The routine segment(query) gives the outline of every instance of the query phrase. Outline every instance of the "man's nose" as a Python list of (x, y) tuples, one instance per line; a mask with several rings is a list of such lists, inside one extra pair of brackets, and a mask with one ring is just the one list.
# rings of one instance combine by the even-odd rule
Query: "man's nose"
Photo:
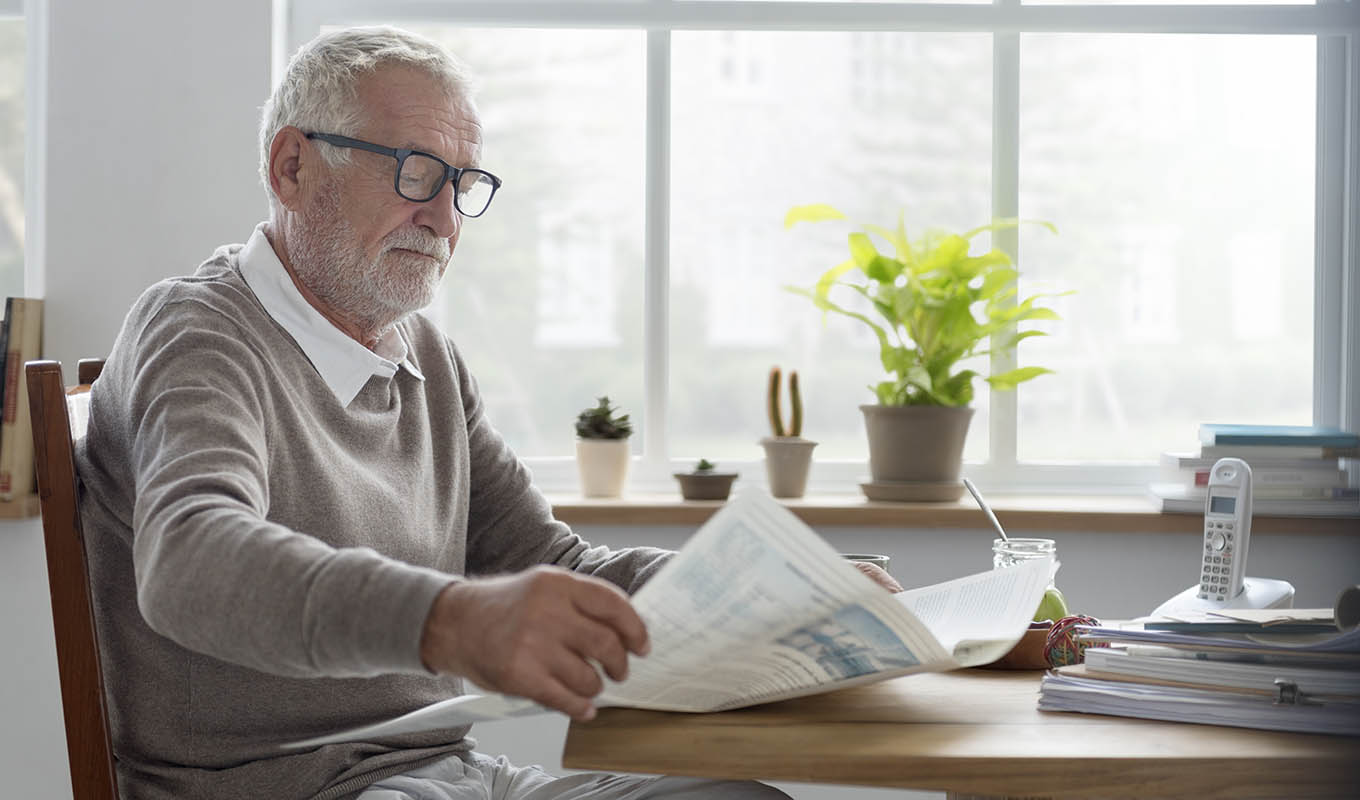
[(428, 202), (420, 204), (413, 220), (417, 224), (428, 228), (441, 238), (448, 239), (455, 235), (461, 225), (461, 216), (456, 207), (454, 188), (451, 182), (446, 182), (437, 195)]

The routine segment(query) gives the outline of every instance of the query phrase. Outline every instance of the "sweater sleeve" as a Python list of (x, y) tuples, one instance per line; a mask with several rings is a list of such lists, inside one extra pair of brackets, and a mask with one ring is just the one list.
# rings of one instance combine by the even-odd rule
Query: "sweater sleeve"
[(450, 343), (466, 415), (470, 455), (470, 489), (468, 524), (468, 575), (483, 575), (520, 571), (539, 564), (552, 564), (608, 580), (631, 594), (641, 587), (674, 553), (656, 548), (639, 547), (614, 550), (601, 546), (593, 547), (553, 516), (550, 503), (532, 482), (532, 476), (487, 418), (476, 383), (455, 347)]
[(101, 378), (100, 392), (114, 397), (114, 420), (122, 413), (136, 498), (133, 510), (133, 554), (139, 609), (151, 628), (184, 647), (264, 672), (297, 677), (359, 677), (394, 672), (426, 673), (419, 659), (419, 637), (434, 596), (454, 578), (444, 573), (399, 562), (365, 547), (339, 548), (269, 521), (269, 449), (265, 436), (269, 381), (278, 379), (253, 341), (220, 314), (194, 314), (191, 326), (173, 301), (156, 310), (140, 332), (132, 357), (112, 360), (113, 374)]

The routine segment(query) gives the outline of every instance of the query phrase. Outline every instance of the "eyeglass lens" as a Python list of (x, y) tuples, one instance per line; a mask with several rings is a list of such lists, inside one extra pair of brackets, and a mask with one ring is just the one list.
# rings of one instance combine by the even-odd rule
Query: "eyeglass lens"
[[(413, 153), (404, 159), (398, 178), (400, 193), (408, 199), (421, 202), (427, 201), (439, 193), (445, 178), (444, 163), (421, 154)], [(456, 188), (456, 204), (459, 211), (466, 216), (477, 216), (484, 212), (490, 203), (494, 188), (491, 178), (485, 173), (479, 170), (468, 169), (461, 172)]]

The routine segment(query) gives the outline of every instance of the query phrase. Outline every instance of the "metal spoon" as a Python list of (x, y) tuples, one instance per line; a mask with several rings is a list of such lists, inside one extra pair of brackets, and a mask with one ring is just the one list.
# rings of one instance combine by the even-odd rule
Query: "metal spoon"
[(967, 478), (963, 478), (962, 482), (971, 494), (981, 509), (986, 515), (997, 532), (1003, 540), (1009, 541), (1009, 538), (991, 509), (980, 493), (971, 481)]

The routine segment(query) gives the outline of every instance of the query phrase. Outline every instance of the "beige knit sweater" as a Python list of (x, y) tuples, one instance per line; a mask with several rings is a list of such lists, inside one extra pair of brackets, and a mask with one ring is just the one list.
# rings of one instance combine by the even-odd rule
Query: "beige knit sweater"
[(460, 692), (458, 679), (428, 674), (417, 656), (421, 629), (434, 597), (454, 576), (501, 573), (547, 562), (604, 577), (633, 592), (665, 559), (663, 551), (593, 548), (552, 517), (550, 507), (489, 421), (473, 380), (451, 342), (418, 314), (400, 323), (423, 381), (403, 369), (389, 379), (373, 377), (347, 408), (339, 402), (289, 335), (268, 316), (240, 275), (235, 245), (221, 248), (190, 277), (168, 280), (149, 289), (132, 308), (94, 388), (88, 436), (76, 452), (98, 627), (121, 791), (126, 798), (287, 798), (349, 796), (378, 778), (471, 746), (464, 728), (296, 752), (280, 750), (280, 744), (391, 717)]

